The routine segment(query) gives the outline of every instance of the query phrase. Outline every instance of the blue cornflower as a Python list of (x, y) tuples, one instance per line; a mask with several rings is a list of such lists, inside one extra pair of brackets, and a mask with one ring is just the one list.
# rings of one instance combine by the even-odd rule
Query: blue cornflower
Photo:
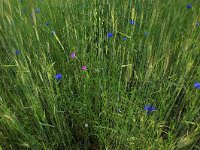
[(197, 27), (200, 26), (200, 22), (197, 22), (196, 25)]
[(200, 82), (195, 82), (194, 84), (194, 88), (200, 89)]
[(149, 113), (156, 110), (156, 109), (152, 104), (150, 105), (145, 105), (144, 110), (148, 111), (147, 112), (148, 115)]
[(45, 22), (45, 25), (48, 26), (49, 26), (49, 22)]
[(19, 55), (20, 53), (19, 49), (18, 51), (17, 49), (15, 52), (16, 55)]
[(108, 33), (107, 35), (108, 37), (112, 37), (114, 35), (112, 33)]
[(187, 4), (186, 8), (191, 9), (192, 7), (192, 5), (191, 4)]
[(127, 39), (127, 37), (123, 37), (123, 41), (126, 41)]
[(36, 14), (40, 13), (40, 9), (38, 7), (36, 10), (35, 8), (35, 13), (38, 13)]
[(60, 73), (56, 75), (55, 78), (57, 79), (61, 79), (62, 77), (62, 75)]
[(135, 21), (134, 20), (130, 20), (130, 24), (133, 25), (135, 24)]

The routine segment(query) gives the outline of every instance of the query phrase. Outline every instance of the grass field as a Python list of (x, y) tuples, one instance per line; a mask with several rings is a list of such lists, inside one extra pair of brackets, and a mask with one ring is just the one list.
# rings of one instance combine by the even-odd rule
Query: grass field
[(200, 0), (194, 0), (60, 0), (0, 0), (0, 122), (0, 150), (21, 150), (25, 149), (40, 150), (127, 150), (200, 150)]

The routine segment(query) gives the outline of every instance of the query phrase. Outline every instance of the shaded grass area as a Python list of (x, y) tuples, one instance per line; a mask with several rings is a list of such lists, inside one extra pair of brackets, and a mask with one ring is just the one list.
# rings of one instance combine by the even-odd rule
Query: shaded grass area
[[(47, 0), (18, 1), (2, 0), (0, 4), (0, 37), (1, 41), (0, 60), (0, 146), (4, 149), (120, 149), (199, 149), (200, 127), (199, 129), (200, 117), (199, 101), (200, 93), (199, 88), (194, 88), (194, 83), (200, 81), (200, 50), (199, 38), (200, 28), (197, 22), (200, 22), (200, 3), (194, 2), (169, 0), (165, 2), (158, 0), (154, 1), (132, 0), (121, 1), (93, 0), (69, 0), (65, 1)], [(156, 110), (148, 113), (144, 110), (145, 105), (155, 105)], [(70, 58), (71, 52), (76, 52), (76, 58)], [(62, 79), (55, 79), (56, 74), (62, 74)], [(82, 70), (81, 66), (86, 66), (87, 70)], [(188, 8), (189, 2), (192, 7)]]

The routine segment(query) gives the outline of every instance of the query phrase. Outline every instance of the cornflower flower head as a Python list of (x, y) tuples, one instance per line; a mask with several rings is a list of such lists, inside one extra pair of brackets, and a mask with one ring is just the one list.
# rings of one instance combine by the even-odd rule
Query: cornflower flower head
[(200, 26), (200, 22), (197, 22), (196, 25), (197, 27)]
[(18, 51), (17, 49), (15, 52), (16, 55), (19, 55), (20, 53), (19, 49)]
[(35, 10), (35, 14), (36, 12), (37, 14), (40, 13), (40, 9), (38, 8), (36, 8)]
[(87, 67), (86, 66), (82, 66), (81, 70), (82, 69), (83, 70), (87, 70)]
[(70, 56), (72, 59), (76, 57), (76, 52), (72, 52)]
[(192, 5), (191, 4), (187, 4), (186, 8), (191, 9), (192, 7)]
[(63, 77), (62, 76), (59, 72), (59, 74), (56, 74), (55, 78), (59, 80)]
[(108, 33), (107, 35), (108, 37), (112, 37), (114, 35), (112, 33)]
[(194, 84), (194, 88), (199, 89), (200, 89), (200, 82), (195, 82)]
[(156, 111), (156, 109), (152, 104), (150, 105), (145, 105), (144, 110), (148, 111), (147, 112), (147, 116), (150, 112), (155, 111)]
[(135, 25), (135, 21), (131, 19), (130, 22), (131, 25)]
[(126, 41), (127, 39), (127, 37), (123, 37), (123, 41)]

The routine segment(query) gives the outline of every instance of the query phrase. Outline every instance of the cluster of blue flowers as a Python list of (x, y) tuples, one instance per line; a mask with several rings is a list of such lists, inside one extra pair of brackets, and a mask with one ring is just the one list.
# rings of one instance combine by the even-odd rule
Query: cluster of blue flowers
[[(113, 33), (111, 32), (110, 31), (107, 35), (108, 39), (109, 38), (113, 37)], [(131, 18), (130, 23), (131, 25), (135, 25), (135, 21), (132, 19)], [(144, 32), (144, 36), (146, 37), (150, 34), (148, 32)], [(125, 36), (121, 39), (124, 41), (128, 40), (127, 39), (127, 37)]]
[[(144, 110), (145, 110), (147, 115), (152, 112), (157, 110), (155, 106), (152, 104), (148, 105), (146, 105), (144, 106)], [(62, 75), (63, 74), (59, 73), (55, 75), (55, 79), (60, 80), (62, 79)], [(200, 82), (195, 82), (194, 84), (194, 88), (199, 89), (200, 91)], [(72, 54), (70, 55), (72, 59), (76, 58), (76, 52), (72, 52), (74, 53), (70, 53)], [(113, 37), (113, 33), (111, 32), (110, 31), (107, 35), (108, 38), (112, 38)], [(131, 19), (129, 23), (131, 24), (129, 25), (135, 25), (135, 20)], [(35, 11), (36, 14), (38, 14), (42, 11), (38, 8), (36, 8)], [(186, 7), (187, 9), (191, 9), (192, 7), (192, 5), (191, 4), (187, 4)], [(15, 53), (17, 55), (21, 54), (20, 53), (20, 50), (16, 50)], [(144, 36), (147, 37), (149, 34), (149, 32), (144, 32)], [(87, 67), (86, 66), (82, 66), (81, 70), (82, 69), (83, 70), (87, 70)], [(45, 24), (47, 27), (51, 24), (48, 22), (49, 21), (45, 22)], [(122, 40), (125, 41), (127, 40), (127, 38), (125, 35)], [(54, 35), (56, 34), (55, 31), (51, 31), (51, 34)], [(200, 22), (197, 22), (196, 25), (198, 27), (200, 26)], [(24, 0), (19, 0), (20, 3), (24, 2), (22, 1)], [(118, 108), (118, 112), (121, 112), (120, 108), (119, 110)]]

